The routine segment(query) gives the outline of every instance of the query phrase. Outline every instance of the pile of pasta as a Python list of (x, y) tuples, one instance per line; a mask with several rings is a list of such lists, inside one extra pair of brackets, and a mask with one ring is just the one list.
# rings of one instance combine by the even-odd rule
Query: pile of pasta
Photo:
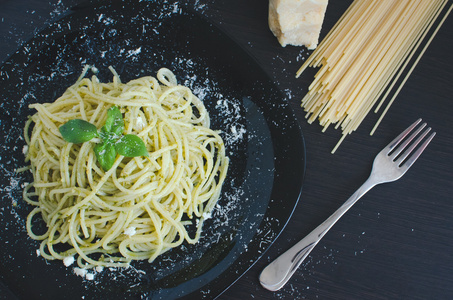
[[(356, 130), (368, 113), (374, 108), (376, 113), (388, 99), (386, 107), (371, 133), (373, 133), (392, 104), (428, 46), (452, 9), (453, 5), (448, 9), (432, 34), (427, 40), (423, 48), (421, 47), (449, 0), (420, 1), (416, 0), (401, 1), (387, 0), (355, 0), (316, 49), (297, 72), (297, 78), (308, 67), (320, 68), (301, 103), (309, 123), (318, 120), (324, 131), (332, 124), (342, 129), (343, 136), (332, 151), (333, 153), (348, 134)], [(393, 90), (394, 92), (390, 100), (388, 98)]]
[[(100, 266), (111, 267), (127, 267), (132, 260), (153, 260), (164, 252), (180, 245), (185, 241), (192, 244), (199, 240), (203, 222), (213, 209), (219, 197), (227, 172), (229, 161), (225, 154), (224, 143), (218, 132), (211, 129), (209, 115), (203, 103), (186, 87), (178, 85), (174, 73), (164, 68), (159, 70), (156, 78), (149, 76), (122, 83), (113, 69), (113, 82), (101, 83), (96, 76), (85, 78), (87, 67), (79, 80), (53, 103), (31, 105), (37, 112), (30, 117), (25, 127), (25, 138), (28, 145), (27, 158), (35, 181), (24, 189), (24, 199), (35, 207), (28, 216), (27, 229), (31, 238), (41, 241), (40, 254), (48, 260), (76, 257), (79, 266), (85, 268)], [(83, 119), (101, 128), (107, 118), (107, 109), (116, 105), (124, 116), (125, 134), (134, 134), (140, 137), (145, 144), (150, 156), (127, 158), (118, 154), (111, 170), (104, 171), (97, 162), (93, 150), (96, 140), (79, 144), (67, 143), (59, 132), (59, 127), (70, 119)], [(40, 215), (46, 224), (45, 232), (35, 233)]]

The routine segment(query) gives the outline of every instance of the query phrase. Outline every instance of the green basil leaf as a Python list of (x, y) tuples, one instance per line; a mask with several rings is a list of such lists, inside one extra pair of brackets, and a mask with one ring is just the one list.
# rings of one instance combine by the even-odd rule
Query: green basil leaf
[(118, 136), (111, 132), (104, 132), (101, 130), (100, 134), (99, 132), (99, 137), (105, 142), (107, 142), (113, 144), (122, 136)]
[(103, 132), (108, 132), (112, 133), (118, 137), (119, 138), (122, 134), (124, 130), (125, 126), (124, 125), (124, 121), (122, 115), (120, 111), (117, 106), (112, 106), (112, 107), (108, 109), (106, 122), (102, 129)]
[(115, 148), (118, 153), (126, 157), (148, 156), (149, 155), (144, 142), (138, 136), (131, 134), (127, 134), (120, 138), (115, 144)]
[(84, 120), (78, 119), (74, 119), (69, 121), (63, 125), (58, 128), (63, 138), (67, 141), (71, 143), (81, 143), (86, 142), (90, 140), (98, 135), (96, 126)]
[(104, 171), (108, 171), (113, 165), (115, 161), (117, 153), (113, 144), (108, 142), (98, 144), (94, 147), (94, 151), (97, 159), (99, 163)]

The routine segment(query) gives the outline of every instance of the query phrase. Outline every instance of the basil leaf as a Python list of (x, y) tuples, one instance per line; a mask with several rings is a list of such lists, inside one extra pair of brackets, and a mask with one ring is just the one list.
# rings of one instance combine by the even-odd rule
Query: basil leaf
[(118, 136), (111, 132), (103, 132), (101, 129), (101, 133), (100, 131), (99, 136), (103, 141), (108, 142), (114, 144), (121, 136), (122, 135)]
[(69, 121), (63, 125), (58, 128), (62, 136), (67, 142), (74, 143), (81, 143), (86, 142), (90, 140), (98, 135), (96, 126), (84, 120), (78, 119), (74, 119)]
[(126, 157), (148, 156), (149, 155), (144, 142), (138, 136), (131, 134), (127, 134), (120, 138), (115, 144), (115, 148), (118, 153)]
[(106, 122), (102, 129), (103, 132), (110, 132), (117, 136), (119, 138), (122, 134), (124, 130), (125, 126), (124, 125), (124, 121), (122, 115), (120, 111), (117, 106), (112, 106), (112, 107), (108, 109)]
[(99, 144), (98, 144), (94, 147), (94, 151), (97, 159), (99, 163), (104, 171), (108, 171), (113, 165), (115, 161), (117, 153), (113, 144), (108, 142), (104, 142)]

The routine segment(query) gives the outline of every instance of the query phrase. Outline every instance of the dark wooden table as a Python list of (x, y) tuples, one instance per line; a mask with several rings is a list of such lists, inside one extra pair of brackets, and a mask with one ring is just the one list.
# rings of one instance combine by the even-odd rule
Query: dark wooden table
[[(310, 52), (302, 47), (281, 47), (268, 28), (267, 19), (267, 0), (189, 0), (199, 11), (208, 17), (255, 57), (262, 67), (284, 93), (292, 105), (300, 122), (305, 137), (307, 153), (307, 171), (302, 196), (288, 225), (276, 242), (255, 265), (230, 288), (221, 295), (219, 299), (453, 299), (453, 116), (453, 16), (449, 17), (428, 49), (375, 134), (369, 137), (369, 132), (380, 115), (370, 114), (356, 133), (349, 136), (333, 156), (330, 152), (341, 133), (332, 129), (322, 134), (318, 124), (308, 125), (299, 105), (311, 79), (308, 75), (298, 79), (293, 75)], [(278, 292), (267, 291), (259, 284), (258, 277), (261, 271), (269, 262), (306, 235), (341, 205), (368, 176), (374, 156), (396, 135), (420, 116), (438, 133), (427, 150), (407, 174), (397, 182), (376, 187), (357, 203), (327, 234), (287, 285)], [(0, 0), (0, 62), (4, 60), (35, 33), (57, 18), (79, 0)], [(351, 1), (330, 1), (322, 33), (322, 38), (339, 18)]]

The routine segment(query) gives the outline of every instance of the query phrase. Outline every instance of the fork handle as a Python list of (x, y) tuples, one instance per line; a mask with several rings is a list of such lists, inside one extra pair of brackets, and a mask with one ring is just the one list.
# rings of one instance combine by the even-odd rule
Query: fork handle
[(377, 184), (375, 178), (369, 177), (355, 193), (340, 207), (328, 218), (305, 237), (291, 248), (277, 258), (264, 269), (260, 275), (260, 282), (263, 287), (272, 291), (276, 291), (283, 287), (292, 276), (313, 249), (333, 225), (367, 192)]

